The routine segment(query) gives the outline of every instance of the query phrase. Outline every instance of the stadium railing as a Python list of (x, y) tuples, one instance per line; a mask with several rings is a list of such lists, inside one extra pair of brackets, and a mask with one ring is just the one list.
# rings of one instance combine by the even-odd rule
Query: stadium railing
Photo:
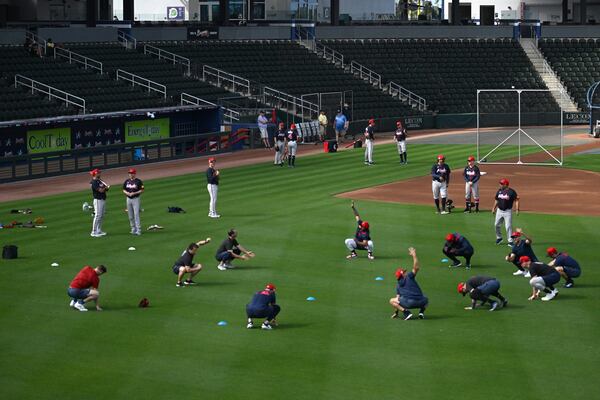
[(166, 100), (167, 95), (166, 86), (142, 77), (138, 75), (119, 69), (116, 72), (116, 79), (131, 82), (132, 86), (140, 86), (147, 89), (148, 92), (153, 91), (160, 93)]
[(159, 48), (151, 45), (145, 44), (144, 47), (144, 54), (148, 54), (170, 62), (174, 64), (178, 64), (182, 65), (186, 68), (188, 77), (191, 73), (191, 63), (189, 58), (183, 57), (176, 54)]
[(54, 60), (58, 57), (62, 58), (67, 59), (70, 64), (74, 62), (78, 63), (83, 65), (85, 69), (91, 68), (92, 69), (96, 69), (101, 75), (103, 72), (103, 66), (102, 62), (93, 59), (66, 49), (58, 47), (54, 47)]
[(31, 89), (32, 94), (38, 92), (48, 96), (48, 99), (54, 98), (63, 101), (67, 105), (73, 105), (82, 109), (84, 115), (86, 112), (86, 101), (82, 98), (43, 83), (24, 76), (17, 73), (14, 77), (14, 87), (22, 86)]

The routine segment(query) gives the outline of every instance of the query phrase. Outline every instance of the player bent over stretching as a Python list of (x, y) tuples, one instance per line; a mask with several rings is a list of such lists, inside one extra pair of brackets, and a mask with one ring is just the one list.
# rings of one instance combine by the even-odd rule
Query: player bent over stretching
[(397, 269), (395, 273), (397, 280), (397, 296), (390, 299), (390, 303), (395, 310), (391, 318), (398, 318), (399, 311), (403, 313), (403, 320), (409, 320), (414, 316), (409, 310), (413, 308), (419, 308), (419, 319), (425, 319), (424, 313), (428, 303), (428, 299), (423, 294), (415, 278), (420, 268), (415, 248), (410, 247), (409, 252), (413, 259), (413, 266), (412, 271), (407, 273), (407, 271), (401, 268)]
[(445, 238), (446, 240), (443, 250), (443, 253), (450, 258), (453, 262), (452, 267), (458, 267), (462, 265), (457, 257), (460, 256), (465, 257), (466, 265), (466, 269), (471, 269), (471, 259), (474, 253), (474, 250), (467, 238), (455, 232), (447, 234)]
[(351, 207), (358, 225), (354, 238), (349, 238), (345, 240), (345, 245), (351, 253), (345, 258), (350, 259), (356, 258), (357, 256), (356, 250), (368, 250), (368, 259), (372, 260), (375, 258), (373, 254), (374, 245), (371, 239), (369, 230), (370, 226), (367, 221), (362, 221), (355, 207), (354, 201), (351, 202)]
[(74, 278), (70, 284), (67, 293), (71, 299), (70, 306), (82, 312), (88, 311), (83, 304), (94, 300), (97, 311), (103, 311), (98, 302), (99, 296), (98, 286), (100, 282), (98, 277), (108, 271), (104, 265), (100, 265), (95, 268), (86, 265)]
[[(195, 243), (191, 243), (174, 264), (172, 269), (174, 274), (178, 276), (176, 287), (182, 287), (185, 285), (192, 285), (196, 283), (192, 279), (202, 268), (202, 264), (194, 264), (193, 259), (199, 247), (207, 244), (212, 240), (209, 238), (204, 239)], [(185, 274), (190, 274), (189, 278), (183, 282), (182, 280)]]
[(275, 319), (281, 309), (280, 306), (276, 304), (275, 285), (268, 283), (264, 290), (256, 292), (251, 300), (251, 302), (247, 304), (246, 309), (247, 319), (248, 317), (247, 326), (248, 329), (253, 328), (253, 322), (252, 318), (266, 318), (261, 327), (262, 329), (271, 330), (273, 326), (278, 326)]
[(566, 282), (564, 285), (565, 288), (569, 288), (573, 287), (574, 283), (573, 278), (579, 277), (581, 274), (581, 269), (579, 263), (565, 252), (558, 252), (556, 248), (551, 247), (546, 250), (548, 256), (554, 259), (548, 263), (549, 266), (554, 267), (559, 274), (564, 278)]
[(500, 283), (496, 278), (484, 276), (475, 276), (464, 282), (459, 283), (457, 287), (458, 292), (464, 296), (468, 293), (472, 300), (472, 305), (464, 308), (467, 310), (471, 310), (477, 308), (477, 300), (481, 301), (481, 307), (487, 302), (489, 302), (491, 306), (489, 311), (493, 311), (497, 309), (499, 305), (499, 303), (490, 299), (490, 296), (494, 296), (501, 302), (503, 307), (506, 307), (508, 303), (507, 299), (505, 298), (499, 293)]
[(560, 281), (560, 274), (552, 267), (540, 262), (532, 262), (528, 256), (520, 257), (521, 266), (529, 270), (531, 277), (530, 284), (533, 289), (532, 294), (527, 300), (533, 300), (537, 299), (542, 291), (547, 294), (542, 299), (542, 301), (547, 301), (551, 300), (558, 295), (558, 290), (552, 286)]

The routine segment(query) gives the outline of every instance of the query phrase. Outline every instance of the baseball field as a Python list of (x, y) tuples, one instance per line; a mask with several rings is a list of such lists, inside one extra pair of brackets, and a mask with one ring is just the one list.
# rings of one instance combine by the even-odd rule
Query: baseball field
[[(376, 260), (368, 260), (363, 252), (355, 260), (346, 260), (345, 238), (353, 237), (356, 226), (346, 192), (428, 175), (436, 155), (443, 152), (452, 169), (461, 171), (473, 145), (409, 144), (409, 164), (400, 167), (394, 144), (376, 146), (374, 167), (363, 166), (361, 150), (299, 157), (296, 169), (273, 167), (272, 162), (222, 169), (218, 205), (221, 219), (208, 219), (204, 160), (198, 160), (197, 173), (147, 181), (140, 166), (138, 176), (145, 181), (142, 220), (143, 228), (156, 223), (165, 229), (131, 236), (123, 198), (117, 180), (108, 196), (103, 238), (91, 238), (91, 213), (82, 211), (81, 203), (92, 200), (86, 178), (82, 176), (81, 191), (0, 204), (0, 222), (44, 217), (46, 229), (0, 229), (1, 243), (18, 245), (20, 258), (0, 262), (0, 399), (256, 399), (260, 398), (289, 399), (597, 399), (600, 358), (600, 275), (595, 247), (600, 217), (586, 214), (585, 203), (569, 216), (536, 212), (544, 204), (527, 200), (532, 188), (515, 186), (521, 197), (524, 211), (512, 222), (532, 237), (535, 253), (546, 262), (545, 249), (551, 245), (566, 251), (581, 263), (583, 272), (571, 290), (558, 286), (560, 294), (551, 302), (527, 301), (531, 291), (527, 278), (512, 276), (513, 267), (503, 260), (510, 248), (495, 245), (491, 198), (482, 198), (482, 213), (462, 214), (463, 200), (454, 196), (458, 213), (435, 215), (433, 205), (356, 200), (358, 212), (370, 223)], [(395, 268), (411, 268), (407, 248), (415, 247), (422, 266), (417, 279), (430, 303), (424, 320), (392, 320), (388, 299), (395, 295)], [(107, 265), (100, 287), (102, 311), (78, 312), (68, 307), (67, 286), (83, 265)], [(466, 312), (469, 300), (456, 293), (456, 284), (477, 273), (498, 278), (510, 305), (493, 313), (483, 308)], [(252, 294), (269, 282), (276, 284), (281, 312), (277, 329), (246, 329), (244, 309)], [(171, 266), (189, 242), (211, 237), (214, 242), (200, 249), (195, 260), (204, 266), (193, 287), (177, 288)], [(217, 246), (232, 226), (239, 231), (238, 242), (257, 253), (255, 258), (237, 264), (236, 270), (218, 271), (214, 257)], [(441, 251), (446, 233), (456, 231), (466, 236), (475, 247), (472, 270), (449, 268)], [(599, 154), (572, 155), (566, 157), (564, 174), (575, 168), (600, 172)], [(588, 202), (599, 202), (598, 180), (589, 190)], [(32, 208), (31, 216), (9, 214), (11, 209)], [(167, 206), (180, 206), (186, 214), (167, 213)], [(411, 188), (430, 197), (431, 186)], [(142, 297), (149, 298), (150, 308), (137, 308)], [(507, 146), (500, 150), (509, 159), (515, 150)], [(527, 174), (526, 166), (514, 166), (515, 172)], [(454, 175), (457, 188), (463, 187), (459, 174)], [(49, 182), (30, 182), (41, 187)], [(545, 201), (556, 202), (550, 194)]]

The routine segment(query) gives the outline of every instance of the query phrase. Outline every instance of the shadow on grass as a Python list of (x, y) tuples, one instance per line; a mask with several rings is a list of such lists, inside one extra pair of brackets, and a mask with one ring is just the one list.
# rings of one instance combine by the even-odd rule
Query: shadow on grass
[(555, 299), (561, 302), (563, 301), (578, 300), (586, 298), (586, 296), (584, 296), (576, 294), (572, 294), (571, 292), (561, 291), (557, 297)]
[(195, 285), (190, 287), (201, 287), (199, 288), (210, 286), (222, 286), (235, 284), (232, 282), (228, 282), (220, 281), (214, 282), (216, 281), (200, 281)]
[(304, 328), (309, 326), (312, 324), (306, 323), (295, 323), (291, 322), (293, 323), (283, 323), (274, 328), (274, 330), (278, 330), (297, 329)]
[(232, 269), (234, 271), (254, 270), (259, 269), (263, 269), (268, 267), (261, 266), (251, 265), (239, 265)]
[(575, 290), (578, 288), (595, 288), (600, 287), (600, 285), (595, 284), (585, 283), (579, 284), (581, 283), (577, 283), (572, 287), (574, 288), (563, 288), (563, 290), (562, 292), (568, 293), (568, 291)]

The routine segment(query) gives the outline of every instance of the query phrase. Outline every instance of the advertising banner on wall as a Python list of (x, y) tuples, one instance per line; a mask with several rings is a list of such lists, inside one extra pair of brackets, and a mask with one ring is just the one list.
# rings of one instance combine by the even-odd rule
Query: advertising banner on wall
[(125, 143), (141, 142), (145, 141), (158, 140), (170, 137), (170, 118), (161, 118), (159, 119), (153, 119), (138, 121), (125, 122)]
[(205, 27), (207, 28), (199, 27), (188, 27), (188, 40), (217, 40), (219, 37), (219, 32), (217, 27)]
[(185, 18), (185, 7), (179, 6), (168, 6), (167, 9), (167, 19), (171, 21), (183, 21)]
[(71, 129), (69, 126), (64, 128), (59, 128), (27, 131), (27, 151), (29, 154), (44, 153), (63, 150), (67, 150), (71, 149)]

